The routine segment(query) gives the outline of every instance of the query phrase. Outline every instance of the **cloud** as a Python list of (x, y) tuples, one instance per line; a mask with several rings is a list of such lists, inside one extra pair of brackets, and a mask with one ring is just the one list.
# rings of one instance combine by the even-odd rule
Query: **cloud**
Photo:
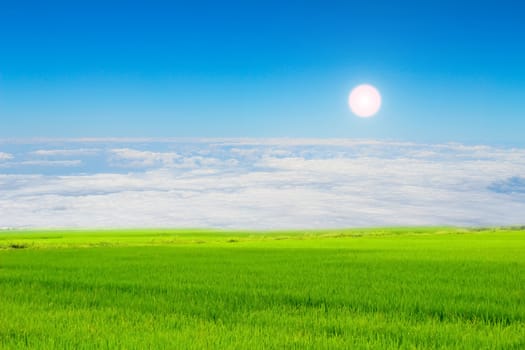
[(235, 165), (239, 162), (232, 158), (223, 160), (210, 156), (202, 156), (198, 154), (207, 152), (198, 152), (192, 153), (188, 156), (184, 156), (175, 152), (163, 152), (143, 151), (134, 149), (124, 148), (122, 149), (113, 149), (110, 151), (111, 155), (110, 160), (111, 165), (116, 167), (139, 168), (168, 168), (191, 169), (208, 169), (225, 165)]
[(0, 161), (10, 160), (13, 159), (13, 155), (8, 153), (2, 152), (0, 152)]
[(136, 226), (167, 227), (298, 228), (403, 225), (482, 225), (524, 224), (525, 149), (453, 144), (432, 145), (369, 140), (213, 139), (206, 140), (147, 142), (129, 144), (125, 141), (106, 141), (92, 144), (101, 152), (98, 167), (88, 167), (81, 156), (75, 165), (77, 173), (38, 174), (38, 167), (33, 174), (0, 174), (0, 226), (10, 227), (25, 226), (96, 226), (101, 227)]
[(35, 151), (31, 152), (31, 154), (39, 156), (52, 157), (59, 157), (80, 156), (88, 156), (97, 155), (100, 151), (100, 149), (40, 149)]
[(157, 152), (137, 150), (128, 148), (110, 149), (112, 156), (113, 165), (127, 167), (143, 167), (166, 166), (172, 166), (175, 160), (181, 156), (174, 152)]

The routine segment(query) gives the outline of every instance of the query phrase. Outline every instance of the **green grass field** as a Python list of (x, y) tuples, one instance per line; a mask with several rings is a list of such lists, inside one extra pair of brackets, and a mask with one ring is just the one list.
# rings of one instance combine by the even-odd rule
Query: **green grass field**
[(472, 230), (448, 228), (400, 228), (396, 229), (342, 230), (300, 232), (236, 232), (193, 230), (72, 231), (38, 231), (0, 232), (0, 348), (71, 349), (110, 348), (135, 349), (339, 349), (525, 349), (525, 230), (515, 229)]

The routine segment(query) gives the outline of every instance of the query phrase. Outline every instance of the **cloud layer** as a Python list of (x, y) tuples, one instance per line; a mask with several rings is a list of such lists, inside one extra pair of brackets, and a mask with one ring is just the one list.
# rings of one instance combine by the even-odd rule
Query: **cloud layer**
[(0, 227), (186, 227), (287, 228), (349, 227), (396, 225), (505, 225), (525, 223), (525, 149), (512, 149), (454, 144), (430, 145), (369, 140), (285, 139), (131, 140), (110, 140), (85, 139), (79, 140), (16, 142), (0, 142)]

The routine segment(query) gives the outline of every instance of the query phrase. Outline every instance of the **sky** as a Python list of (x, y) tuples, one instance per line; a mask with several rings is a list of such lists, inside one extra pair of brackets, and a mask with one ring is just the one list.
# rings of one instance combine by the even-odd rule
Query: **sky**
[[(155, 137), (353, 138), (428, 143), (454, 142), (509, 147), (525, 147), (525, 88), (525, 38), (524, 4), (513, 1), (262, 1), (41, 1), (0, 1), (0, 138)], [(360, 119), (351, 114), (347, 104), (348, 93), (356, 84), (371, 83), (379, 89), (383, 97), (383, 108), (374, 118)]]
[[(523, 225), (525, 209), (525, 5), (515, 0), (483, 1), (273, 1), (44, 1), (4, 0), (0, 2), (0, 228), (41, 227), (149, 227), (316, 228), (428, 225), (488, 226), (497, 225)], [(375, 86), (383, 96), (381, 110), (372, 118), (359, 118), (349, 110), (348, 95), (355, 86), (366, 83)]]

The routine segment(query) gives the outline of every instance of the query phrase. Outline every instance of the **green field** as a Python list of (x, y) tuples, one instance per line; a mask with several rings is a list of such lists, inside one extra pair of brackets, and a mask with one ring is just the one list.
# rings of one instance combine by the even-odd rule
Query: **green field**
[(97, 348), (146, 349), (287, 349), (525, 349), (525, 229), (512, 229), (399, 228), (386, 229), (279, 232), (235, 232), (194, 230), (62, 231), (0, 231), (0, 348), (70, 349)]

